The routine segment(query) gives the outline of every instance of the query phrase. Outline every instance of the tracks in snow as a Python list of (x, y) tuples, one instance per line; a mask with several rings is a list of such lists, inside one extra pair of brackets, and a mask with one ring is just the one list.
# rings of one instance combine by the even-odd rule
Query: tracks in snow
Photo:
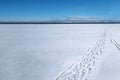
[(56, 79), (57, 80), (89, 80), (90, 76), (93, 74), (96, 69), (97, 63), (100, 59), (100, 56), (102, 56), (104, 49), (104, 48), (106, 44), (107, 37), (107, 33), (105, 33), (107, 32), (103, 33), (100, 39), (100, 40), (97, 41), (94, 47), (91, 47), (82, 58), (82, 59), (78, 61), (66, 70), (59, 75), (58, 76)]
[(120, 45), (112, 36), (111, 34), (110, 36), (110, 40), (113, 45), (120, 51)]

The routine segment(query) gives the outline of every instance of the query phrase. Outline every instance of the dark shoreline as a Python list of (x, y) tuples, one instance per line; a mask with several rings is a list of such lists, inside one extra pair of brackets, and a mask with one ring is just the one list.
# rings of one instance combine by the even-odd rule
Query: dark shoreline
[(0, 22), (0, 24), (120, 24), (120, 22)]

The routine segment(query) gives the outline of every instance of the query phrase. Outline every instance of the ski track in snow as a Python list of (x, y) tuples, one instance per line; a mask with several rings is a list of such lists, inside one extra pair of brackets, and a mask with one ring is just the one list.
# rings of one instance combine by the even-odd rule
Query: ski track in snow
[(100, 59), (101, 55), (102, 56), (104, 49), (104, 48), (106, 44), (107, 37), (107, 33), (105, 32), (104, 32), (101, 37), (96, 43), (95, 46), (92, 47), (88, 49), (86, 53), (82, 58), (83, 59), (81, 59), (70, 67), (60, 74), (56, 79), (57, 80), (89, 80), (90, 77), (93, 73), (94, 75), (94, 72), (96, 69), (97, 64)]
[(112, 33), (110, 36), (110, 40), (113, 45), (120, 51), (120, 44), (114, 39)]

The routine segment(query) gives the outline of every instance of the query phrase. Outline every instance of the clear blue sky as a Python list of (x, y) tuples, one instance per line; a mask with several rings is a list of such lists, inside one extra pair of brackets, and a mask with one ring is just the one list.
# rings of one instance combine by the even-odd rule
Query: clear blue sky
[(102, 18), (111, 17), (116, 17), (120, 18), (120, 0), (0, 0), (0, 20), (22, 20), (26, 19), (35, 20), (40, 20), (42, 19), (57, 18), (55, 17), (60, 18), (66, 16), (87, 16), (85, 17), (93, 16), (104, 17)]

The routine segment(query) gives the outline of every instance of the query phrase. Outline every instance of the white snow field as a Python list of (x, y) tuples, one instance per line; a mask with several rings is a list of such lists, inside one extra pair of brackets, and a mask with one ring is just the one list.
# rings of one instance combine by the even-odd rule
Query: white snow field
[(2, 25), (1, 23), (0, 28), (0, 80), (120, 80), (120, 28), (120, 24), (46, 24), (42, 25), (42, 24), (27, 25), (29, 24), (24, 25), (6, 24)]

